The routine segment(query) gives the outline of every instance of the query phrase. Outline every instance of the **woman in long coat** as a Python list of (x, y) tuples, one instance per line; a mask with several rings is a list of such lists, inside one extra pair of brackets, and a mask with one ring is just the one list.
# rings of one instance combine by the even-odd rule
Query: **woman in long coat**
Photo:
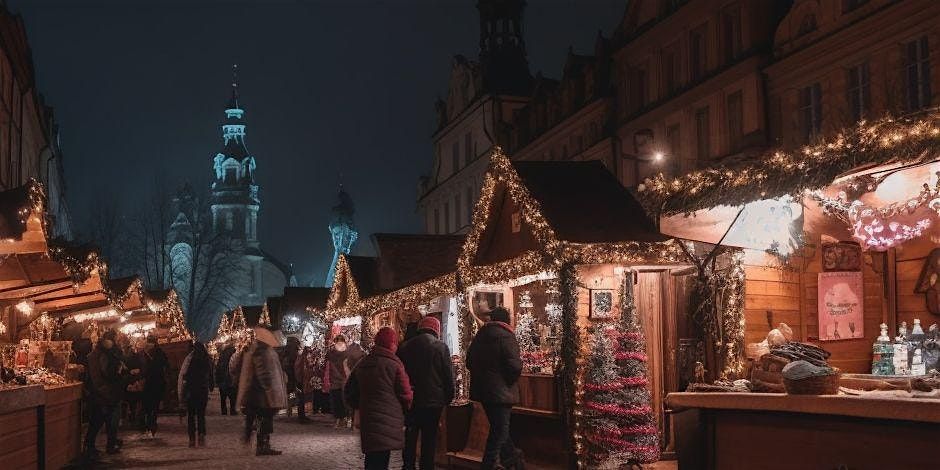
[(283, 370), (275, 349), (278, 343), (272, 332), (262, 327), (253, 328), (255, 339), (243, 353), (237, 398), (237, 406), (245, 411), (245, 441), (249, 440), (255, 418), (260, 419), (257, 441), (256, 455), (280, 455), (280, 451), (273, 450), (270, 445), (270, 435), (273, 431), (273, 418), (276, 412), (287, 407), (286, 375)]
[(180, 405), (185, 404), (187, 412), (187, 426), (189, 437), (189, 446), (194, 448), (197, 444), (201, 447), (205, 446), (206, 427), (205, 422), (205, 414), (209, 393), (214, 387), (212, 361), (204, 344), (194, 340), (192, 350), (183, 361), (178, 379), (178, 392)]
[(384, 326), (376, 335), (374, 345), (370, 354), (361, 360), (350, 374), (344, 389), (345, 398), (350, 407), (359, 411), (361, 444), (362, 450), (365, 455), (365, 470), (386, 470), (389, 464), (390, 451), (403, 449), (404, 445), (404, 411), (410, 408), (413, 398), (413, 393), (408, 376), (402, 363), (396, 355), (398, 338), (396, 331)]

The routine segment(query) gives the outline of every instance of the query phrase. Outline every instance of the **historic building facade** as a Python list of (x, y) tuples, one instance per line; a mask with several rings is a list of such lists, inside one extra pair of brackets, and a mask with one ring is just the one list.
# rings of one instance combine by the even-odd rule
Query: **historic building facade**
[(48, 201), (47, 206), (52, 225), (50, 237), (71, 238), (71, 231), (68, 208), (66, 204), (64, 179), (58, 127), (55, 121), (52, 108), (44, 103), (44, 99), (37, 89), (31, 54), (22, 18), (12, 13), (0, 2), (0, 189), (9, 189), (24, 185), (31, 177), (44, 183)]
[(437, 101), (438, 127), (432, 138), (434, 154), (431, 172), (420, 181), (418, 191), (418, 208), (428, 234), (463, 233), (469, 226), (473, 206), (478, 196), (488, 161), (485, 157), (493, 145), (509, 145), (509, 124), (514, 112), (527, 102), (533, 83), (526, 57), (523, 26), (524, 0), (480, 0), (477, 5), (480, 15), (480, 39), (478, 60), (472, 60), (460, 55), (454, 56), (447, 99)]
[[(225, 119), (222, 125), (222, 148), (212, 159), (213, 181), (210, 186), (207, 204), (201, 205), (191, 189), (185, 186), (176, 200), (178, 213), (170, 229), (167, 250), (171, 266), (171, 282), (185, 300), (191, 296), (194, 300), (188, 303), (198, 310), (211, 309), (222, 312), (238, 305), (248, 306), (262, 305), (267, 297), (281, 295), (285, 286), (297, 284), (289, 266), (279, 261), (261, 248), (257, 230), (258, 218), (261, 202), (255, 176), (257, 165), (254, 155), (247, 148), (246, 141), (245, 112), (240, 103), (237, 80), (233, 79), (231, 96), (224, 111)], [(223, 284), (218, 291), (206, 291), (216, 288), (217, 284)]]

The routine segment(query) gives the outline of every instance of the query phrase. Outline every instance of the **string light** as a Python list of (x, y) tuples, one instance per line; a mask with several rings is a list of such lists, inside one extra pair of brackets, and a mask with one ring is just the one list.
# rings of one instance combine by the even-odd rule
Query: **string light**
[(776, 150), (756, 159), (692, 172), (677, 178), (668, 177), (661, 173), (645, 180), (637, 188), (642, 202), (653, 213), (671, 214), (688, 213), (721, 205), (739, 206), (757, 199), (774, 198), (789, 194), (795, 195), (806, 190), (818, 190), (830, 184), (840, 176), (862, 166), (876, 164), (925, 162), (936, 158), (940, 136), (940, 109), (934, 109), (923, 115), (898, 119), (887, 117), (871, 122), (864, 121), (826, 141), (806, 146), (795, 152)]

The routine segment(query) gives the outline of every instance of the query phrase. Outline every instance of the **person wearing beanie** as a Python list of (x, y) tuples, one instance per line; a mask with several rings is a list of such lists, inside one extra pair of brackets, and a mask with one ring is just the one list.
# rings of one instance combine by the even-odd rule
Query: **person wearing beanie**
[(502, 468), (520, 470), (525, 467), (521, 452), (515, 448), (510, 437), (510, 422), (512, 406), (519, 402), (518, 380), (522, 371), (522, 363), (516, 337), (510, 323), (509, 312), (500, 306), (489, 312), (487, 321), (480, 329), (472, 340), (467, 352), (466, 366), (470, 374), (470, 399), (481, 403), (489, 422), (489, 430), (481, 467), (486, 470), (497, 468), (497, 458)]
[(403, 364), (396, 355), (398, 339), (397, 333), (389, 327), (382, 327), (375, 336), (372, 350), (356, 367), (350, 374), (345, 385), (344, 394), (347, 404), (359, 412), (361, 447), (365, 457), (365, 470), (388, 470), (391, 450), (401, 450), (404, 445), (403, 429), (405, 420), (405, 412), (412, 406), (413, 394), (411, 385)]
[[(402, 344), (398, 351), (398, 355), (404, 365), (411, 382), (414, 395), (414, 403), (406, 418), (405, 446), (402, 453), (404, 470), (433, 470), (437, 439), (438, 423), (444, 408), (453, 400), (455, 392), (453, 365), (449, 348), (440, 338), (441, 334), (441, 322), (433, 316), (427, 316), (418, 321), (416, 334)], [(417, 462), (417, 444), (419, 436), (421, 440), (421, 460)]]
[(280, 451), (272, 449), (270, 443), (270, 436), (273, 432), (273, 418), (277, 411), (287, 407), (286, 375), (282, 369), (277, 353), (274, 349), (279, 343), (272, 332), (262, 327), (253, 327), (254, 339), (241, 358), (241, 368), (237, 396), (237, 404), (245, 415), (245, 426), (243, 442), (249, 443), (255, 419), (259, 420), (256, 448), (256, 456), (281, 455)]

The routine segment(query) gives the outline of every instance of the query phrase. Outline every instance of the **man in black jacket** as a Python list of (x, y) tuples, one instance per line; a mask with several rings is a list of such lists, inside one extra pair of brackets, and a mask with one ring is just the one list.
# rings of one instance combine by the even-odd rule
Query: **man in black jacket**
[(510, 421), (512, 406), (519, 402), (518, 380), (521, 374), (522, 366), (518, 344), (510, 322), (508, 310), (498, 307), (489, 312), (489, 321), (481, 327), (468, 348), (466, 365), (470, 373), (470, 399), (481, 403), (487, 416), (490, 426), (482, 463), (482, 468), (487, 470), (497, 468), (497, 457), (504, 468), (522, 470), (524, 466), (521, 452), (516, 449), (510, 438)]
[(101, 339), (88, 357), (88, 367), (86, 371), (85, 387), (88, 393), (89, 415), (89, 424), (84, 444), (86, 457), (93, 460), (99, 456), (95, 446), (96, 437), (101, 428), (105, 426), (107, 435), (107, 454), (118, 454), (121, 443), (117, 436), (118, 415), (123, 394), (123, 390), (126, 385), (124, 378), (126, 369), (119, 353), (119, 349), (115, 344), (116, 333), (112, 330), (108, 330), (103, 334)]
[(417, 334), (399, 347), (398, 355), (404, 365), (414, 392), (414, 400), (412, 408), (406, 416), (406, 438), (402, 456), (405, 470), (414, 470), (416, 463), (416, 450), (419, 433), (421, 437), (421, 456), (419, 468), (423, 470), (433, 470), (437, 438), (438, 423), (443, 410), (454, 398), (454, 374), (449, 347), (440, 338), (441, 323), (437, 318), (428, 316), (422, 319), (418, 324)]

